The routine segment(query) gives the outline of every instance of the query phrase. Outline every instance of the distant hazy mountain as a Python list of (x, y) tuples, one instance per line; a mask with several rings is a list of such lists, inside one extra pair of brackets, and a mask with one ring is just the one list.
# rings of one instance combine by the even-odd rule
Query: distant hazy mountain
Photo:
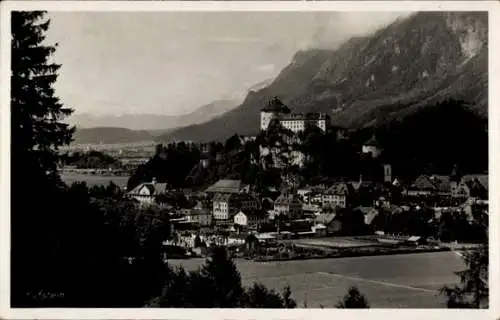
[(77, 129), (73, 137), (74, 139), (73, 143), (76, 144), (100, 144), (98, 143), (109, 144), (153, 141), (154, 137), (149, 132), (145, 131), (130, 130), (130, 129), (115, 127), (97, 127), (95, 128), (85, 128)]
[(167, 130), (179, 127), (206, 122), (224, 113), (238, 105), (242, 101), (230, 100), (218, 100), (198, 108), (192, 112), (176, 116), (169, 116), (153, 114), (136, 114), (116, 115), (97, 116), (86, 113), (72, 115), (70, 119), (71, 124), (75, 125), (80, 128), (109, 127), (118, 127), (136, 130)]
[(293, 110), (304, 112), (311, 110), (327, 112), (332, 116), (332, 121), (336, 124), (348, 127), (359, 127), (406, 116), (423, 107), (432, 106), (437, 102), (449, 98), (466, 100), (479, 115), (487, 116), (488, 100), (488, 14), (480, 12), (465, 13), (461, 12), (421, 12), (395, 22), (369, 36), (352, 38), (335, 50), (312, 49), (296, 53), (292, 61), (270, 84), (249, 92), (244, 102), (239, 106), (207, 122), (174, 130), (162, 136), (162, 139), (196, 140), (201, 141), (224, 139), (235, 133), (244, 134), (256, 134), (259, 129), (259, 112), (271, 96), (277, 96)]

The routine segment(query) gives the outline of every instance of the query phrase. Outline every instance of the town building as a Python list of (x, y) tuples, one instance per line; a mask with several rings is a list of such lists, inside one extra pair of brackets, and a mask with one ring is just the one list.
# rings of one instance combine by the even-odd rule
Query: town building
[(411, 186), (407, 189), (406, 194), (410, 196), (426, 196), (435, 195), (445, 197), (450, 197), (460, 199), (466, 199), (470, 197), (476, 197), (486, 199), (488, 194), (488, 175), (467, 175), (461, 176), (429, 175), (424, 174), (419, 176)]
[(282, 127), (290, 130), (295, 133), (306, 130), (305, 129), (308, 124), (315, 125), (323, 131), (325, 132), (330, 123), (330, 117), (325, 113), (311, 113), (307, 114), (297, 113), (292, 113), (290, 109), (280, 101), (277, 97), (273, 97), (269, 102), (267, 106), (261, 109), (261, 130), (267, 130), (272, 121), (278, 121)]
[(426, 175), (421, 175), (416, 178), (416, 179), (413, 184), (412, 184), (408, 187), (406, 191), (406, 195), (411, 196), (428, 196), (433, 194), (437, 192), (437, 189), (436, 180), (433, 181), (430, 176)]
[(243, 194), (227, 194), (219, 193), (214, 196), (213, 201), (213, 219), (220, 221), (224, 220), (226, 221), (231, 219), (241, 210), (256, 210), (260, 209), (260, 204), (259, 200), (255, 197), (251, 195)]
[(210, 160), (208, 154), (204, 153), (202, 153), (200, 157), (200, 165), (204, 168), (208, 168), (210, 164)]
[(346, 183), (341, 182), (335, 184), (325, 191), (323, 192), (322, 197), (322, 205), (325, 209), (329, 208), (331, 209), (339, 207), (342, 208), (346, 208), (348, 205), (348, 199), (351, 193), (350, 186)]
[(376, 138), (374, 134), (371, 138), (362, 145), (362, 153), (365, 154), (371, 154), (373, 158), (377, 158), (381, 153), (383, 150), (380, 144)]
[(167, 183), (158, 183), (154, 177), (151, 182), (141, 183), (126, 194), (127, 197), (133, 199), (137, 200), (141, 205), (150, 205), (155, 204), (158, 197), (167, 193)]
[(307, 199), (307, 195), (312, 193), (312, 189), (309, 187), (304, 187), (297, 190), (297, 194), (303, 199)]
[(257, 226), (260, 224), (269, 222), (268, 221), (268, 216), (266, 212), (261, 210), (243, 210), (245, 211), (241, 211), (234, 216), (234, 224), (239, 226), (242, 227), (250, 227)]
[(274, 205), (274, 210), (275, 216), (285, 216), (293, 219), (302, 216), (302, 209), (303, 205), (296, 195), (285, 191), (275, 200)]
[(358, 207), (357, 207), (353, 210), (360, 211), (364, 216), (364, 221), (366, 225), (371, 225), (374, 219), (378, 216), (379, 212), (380, 211), (373, 207), (360, 206)]
[(198, 226), (202, 226), (204, 227), (212, 225), (212, 221), (213, 217), (212, 213), (210, 210), (204, 209), (198, 210), (194, 209), (189, 211), (186, 215), (187, 219), (187, 222), (198, 225)]
[(460, 196), (462, 197), (466, 196), (467, 198), (472, 197), (480, 199), (488, 199), (488, 175), (465, 175), (460, 178), (460, 182), (456, 186), (452, 183), (452, 194), (457, 194), (454, 196), (458, 197)]

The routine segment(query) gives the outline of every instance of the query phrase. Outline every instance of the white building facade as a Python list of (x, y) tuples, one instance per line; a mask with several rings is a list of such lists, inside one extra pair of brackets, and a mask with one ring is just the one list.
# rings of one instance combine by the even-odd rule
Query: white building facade
[(317, 113), (303, 114), (291, 113), (291, 110), (276, 97), (274, 97), (269, 101), (268, 105), (261, 110), (261, 130), (267, 130), (272, 120), (279, 121), (280, 125), (287, 129), (288, 129), (295, 133), (305, 130), (307, 124), (309, 123), (319, 127), (322, 131), (326, 131), (329, 121), (329, 117), (324, 113)]

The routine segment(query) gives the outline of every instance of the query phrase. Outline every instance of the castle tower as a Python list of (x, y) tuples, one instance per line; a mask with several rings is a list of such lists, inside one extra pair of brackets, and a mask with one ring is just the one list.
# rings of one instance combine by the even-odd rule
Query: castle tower
[(290, 113), (292, 111), (288, 107), (283, 104), (277, 97), (274, 97), (269, 100), (268, 105), (261, 110), (260, 114), (261, 118), (261, 122), (260, 129), (263, 130), (267, 130), (271, 121), (274, 119), (278, 119), (281, 115)]

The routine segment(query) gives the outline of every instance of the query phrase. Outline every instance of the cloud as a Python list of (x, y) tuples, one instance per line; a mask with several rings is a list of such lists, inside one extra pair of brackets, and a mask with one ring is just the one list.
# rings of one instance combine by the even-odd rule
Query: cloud
[(267, 73), (275, 71), (276, 68), (275, 64), (266, 64), (258, 67), (258, 71)]
[(213, 37), (209, 38), (205, 37), (204, 38), (200, 37), (192, 37), (187, 40), (198, 42), (213, 43), (260, 43), (265, 42), (264, 40), (259, 38), (239, 37)]
[(368, 35), (398, 19), (409, 15), (413, 12), (341, 12), (322, 19), (318, 24), (316, 29), (309, 43), (305, 42), (301, 44), (301, 47), (325, 47), (329, 48), (334, 47), (349, 38), (355, 36), (363, 36)]

